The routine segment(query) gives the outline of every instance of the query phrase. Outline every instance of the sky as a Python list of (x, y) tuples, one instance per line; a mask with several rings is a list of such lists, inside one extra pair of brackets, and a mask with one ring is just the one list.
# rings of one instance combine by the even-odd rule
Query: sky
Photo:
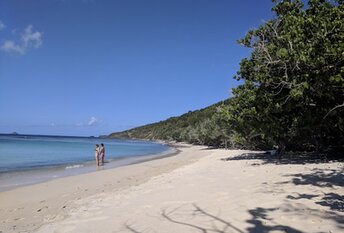
[(230, 97), (230, 90), (241, 83), (232, 78), (239, 69), (239, 62), (249, 55), (251, 51), (235, 42), (246, 34), (248, 30), (255, 28), (273, 17), (271, 10), (273, 4), (268, 0), (76, 0), (0, 0), (0, 133), (7, 133), (92, 136), (103, 135), (159, 121), (191, 111), (203, 108)]

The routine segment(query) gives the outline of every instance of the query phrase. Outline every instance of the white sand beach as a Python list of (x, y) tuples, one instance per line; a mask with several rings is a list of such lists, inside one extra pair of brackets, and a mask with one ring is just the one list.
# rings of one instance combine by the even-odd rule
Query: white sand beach
[(250, 156), (259, 152), (232, 150), (210, 149), (201, 146), (179, 145), (180, 153), (174, 156), (132, 165), (77, 176), (61, 178), (44, 183), (23, 187), (0, 193), (0, 232), (139, 232), (143, 233), (158, 232), (184, 233), (191, 232), (219, 232), (223, 233), (238, 232), (344, 232), (344, 186), (343, 163), (339, 162), (323, 163), (292, 161), (279, 164), (264, 158), (256, 159)]

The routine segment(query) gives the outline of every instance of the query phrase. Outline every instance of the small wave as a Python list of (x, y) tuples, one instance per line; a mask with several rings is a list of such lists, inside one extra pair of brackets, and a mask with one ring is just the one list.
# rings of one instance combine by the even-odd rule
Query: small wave
[(80, 164), (75, 164), (77, 165), (72, 165), (65, 167), (66, 171), (68, 169), (74, 169), (84, 167), (84, 165)]

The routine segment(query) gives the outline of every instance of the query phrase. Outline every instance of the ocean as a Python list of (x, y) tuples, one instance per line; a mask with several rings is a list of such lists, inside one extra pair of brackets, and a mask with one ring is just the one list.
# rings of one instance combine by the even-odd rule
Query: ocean
[[(174, 149), (162, 144), (142, 141), (111, 139), (106, 139), (83, 137), (45, 136), (27, 135), (0, 135), (0, 191), (6, 190), (21, 186), (42, 182), (61, 177), (86, 173), (99, 170), (121, 166), (144, 161), (175, 152)], [(98, 169), (95, 162), (95, 145), (103, 143), (106, 146), (105, 165)]]

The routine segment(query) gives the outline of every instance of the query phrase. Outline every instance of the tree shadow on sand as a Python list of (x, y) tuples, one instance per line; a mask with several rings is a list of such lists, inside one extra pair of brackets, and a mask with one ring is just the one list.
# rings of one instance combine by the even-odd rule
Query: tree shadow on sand
[(276, 184), (281, 184), (292, 183), (295, 185), (312, 185), (318, 187), (327, 187), (332, 188), (335, 186), (344, 187), (344, 168), (343, 168), (339, 170), (331, 169), (315, 169), (311, 170), (314, 172), (305, 174), (301, 173), (291, 174), (285, 175), (285, 177), (292, 177), (291, 181), (280, 182)]
[(204, 150), (208, 151), (212, 150), (216, 150), (220, 149), (217, 147), (210, 146), (206, 147), (199, 150)]
[(127, 225), (126, 223), (125, 228), (131, 232), (136, 233), (144, 233), (141, 231), (136, 230), (133, 226), (132, 226), (128, 224)]
[(296, 229), (289, 226), (284, 225), (280, 224), (269, 225), (265, 225), (264, 222), (268, 221), (270, 222), (274, 222), (273, 219), (268, 217), (268, 213), (275, 211), (278, 208), (263, 208), (259, 207), (254, 209), (248, 210), (252, 217), (249, 220), (245, 221), (253, 225), (254, 226), (247, 228), (247, 232), (252, 233), (270, 232), (281, 231), (291, 233), (302, 233), (302, 231)]
[(176, 212), (178, 211), (180, 207), (172, 210), (171, 211), (163, 210), (161, 214), (163, 218), (164, 218), (173, 223), (186, 226), (194, 229), (198, 230), (203, 233), (216, 232), (220, 233), (235, 232), (243, 233), (244, 232), (229, 222), (217, 216), (207, 212), (196, 204), (192, 204), (193, 208), (193, 209), (189, 215), (193, 216), (194, 217), (196, 216), (205, 217), (212, 222), (211, 226), (201, 226), (191, 223), (185, 221), (179, 220), (174, 216), (179, 214)]
[(298, 196), (287, 195), (289, 196), (285, 197), (292, 200), (297, 200), (306, 199), (310, 200), (319, 196), (320, 195), (305, 194), (298, 194)]
[[(220, 217), (220, 214), (214, 214), (202, 208), (196, 204), (191, 204), (191, 209), (187, 208), (187, 210), (183, 209), (186, 205), (180, 206), (171, 210), (164, 209), (161, 213), (161, 216), (168, 221), (175, 224), (187, 227), (183, 232), (188, 232), (187, 228), (193, 232), (208, 233), (216, 232), (217, 233), (242, 233), (246, 232), (251, 233), (267, 233), (278, 232), (301, 233), (304, 232), (292, 226), (280, 223), (274, 217), (284, 213), (289, 215), (302, 217), (311, 215), (315, 218), (320, 219), (326, 219), (334, 221), (337, 223), (337, 229), (340, 230), (344, 229), (344, 221), (342, 215), (329, 211), (323, 211), (316, 209), (310, 209), (303, 205), (285, 203), (281, 206), (278, 206), (274, 208), (268, 208), (258, 207), (247, 210), (251, 217), (244, 221), (250, 225), (244, 229), (240, 228), (227, 219)], [(147, 231), (145, 230), (141, 231), (132, 225), (128, 224), (125, 224), (125, 228), (129, 231), (135, 233), (142, 233)], [(302, 197), (306, 197), (311, 199), (316, 198), (309, 195), (299, 195)], [(170, 229), (174, 229), (172, 224)], [(148, 231), (151, 232), (152, 228)]]
[(343, 212), (344, 212), (344, 196), (334, 193), (326, 193), (324, 197), (323, 197), (321, 201), (314, 202), (322, 206), (326, 206), (330, 208), (332, 210)]
[(331, 211), (332, 210), (342, 212), (344, 212), (344, 196), (336, 193), (330, 192), (332, 193), (324, 193), (324, 195), (301, 194), (299, 193), (298, 192), (296, 196), (290, 195), (286, 196), (287, 199), (294, 200), (309, 199), (307, 200), (319, 199), (321, 195), (321, 199), (319, 200), (315, 200), (315, 202), (314, 203), (319, 205), (329, 207)]
[[(247, 232), (253, 233), (266, 232), (272, 232), (279, 231), (291, 233), (296, 233), (303, 232), (299, 230), (292, 227), (277, 223), (273, 218), (268, 216), (274, 216), (277, 214), (282, 214), (284, 213), (288, 215), (293, 216), (297, 218), (303, 218), (307, 216), (311, 219), (319, 219), (332, 221), (336, 223), (333, 227), (337, 228), (338, 232), (342, 232), (344, 228), (344, 220), (342, 215), (333, 211), (327, 211), (311, 208), (301, 204), (284, 202), (285, 203), (277, 208), (266, 208), (258, 207), (254, 209), (248, 210), (252, 217), (247, 222), (254, 225), (251, 227), (247, 228)], [(320, 221), (319, 224), (323, 224)]]
[(311, 173), (304, 174), (300, 173), (284, 175), (284, 177), (291, 177), (291, 181), (278, 182), (277, 185), (281, 185), (291, 183), (297, 186), (304, 185), (309, 185), (314, 186), (320, 188), (330, 188), (333, 192), (324, 193), (316, 195), (310, 194), (298, 194), (298, 196), (294, 196), (288, 195), (287, 198), (292, 200), (307, 199), (312, 200), (313, 198), (317, 199), (314, 203), (319, 205), (328, 207), (334, 211), (344, 212), (344, 196), (335, 192), (343, 187), (344, 187), (344, 168), (336, 170), (332, 169), (313, 169)]
[[(289, 164), (312, 164), (327, 163), (330, 161), (337, 161), (344, 162), (344, 158), (338, 158), (329, 156), (324, 154), (312, 153), (289, 153), (285, 154), (281, 159), (277, 156), (272, 155), (268, 152), (263, 152), (261, 153), (245, 153), (232, 157), (223, 158), (220, 160), (225, 161), (248, 160), (260, 160), (262, 165), (267, 164), (278, 164), (282, 165)], [(252, 165), (256, 165), (258, 164), (254, 164)]]
[[(218, 233), (241, 233), (245, 232), (254, 233), (259, 233), (263, 232), (265, 233), (278, 231), (282, 231), (290, 233), (301, 233), (303, 232), (292, 227), (276, 223), (272, 218), (268, 218), (268, 214), (278, 209), (276, 208), (261, 208), (259, 207), (254, 209), (248, 210), (249, 214), (251, 215), (251, 219), (247, 220), (246, 222), (252, 225), (244, 230), (241, 229), (232, 224), (229, 220), (226, 220), (218, 216), (208, 212), (202, 208), (195, 204), (193, 204), (193, 209), (190, 215), (193, 217), (202, 217), (202, 225), (194, 223), (190, 220), (189, 222), (184, 220), (185, 216), (180, 220), (181, 218), (178, 212), (179, 207), (171, 211), (163, 210), (161, 214), (164, 218), (173, 223), (186, 226), (203, 233), (217, 232)], [(271, 225), (267, 225), (263, 223), (268, 221)]]
[[(136, 233), (152, 232), (152, 230), (153, 229), (150, 229), (138, 230), (136, 226), (132, 226), (135, 224), (131, 224), (127, 223), (125, 224), (124, 225), (125, 229), (129, 231), (129, 232)], [(155, 229), (153, 232), (156, 232)], [(124, 231), (119, 231), (122, 232)]]

